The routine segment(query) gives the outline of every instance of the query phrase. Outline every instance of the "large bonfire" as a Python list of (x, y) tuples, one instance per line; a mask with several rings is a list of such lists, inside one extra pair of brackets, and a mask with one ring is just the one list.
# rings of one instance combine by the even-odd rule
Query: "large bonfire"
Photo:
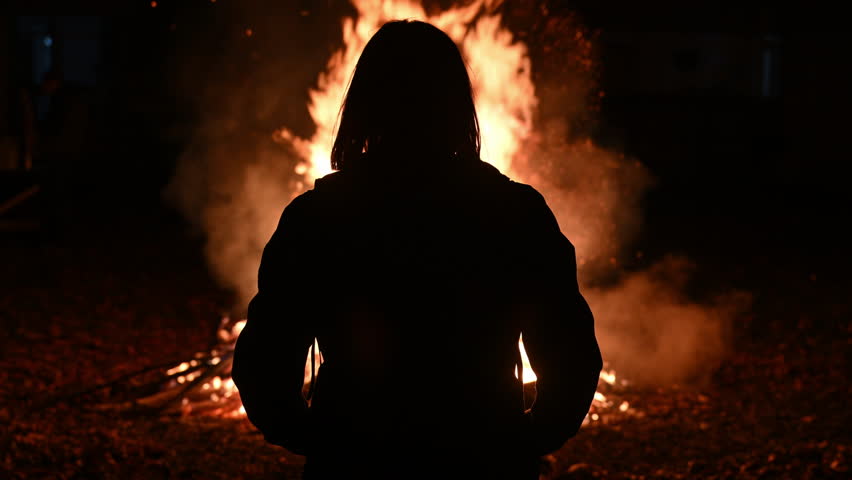
[[(303, 179), (298, 186), (302, 190), (312, 185), (315, 179), (331, 172), (329, 159), (338, 112), (351, 74), (366, 43), (382, 24), (392, 19), (415, 19), (430, 22), (445, 31), (460, 47), (470, 67), (483, 141), (482, 158), (510, 177), (532, 183), (533, 173), (525, 169), (521, 148), (534, 132), (533, 119), (538, 102), (531, 74), (531, 62), (526, 45), (516, 39), (504, 25), (498, 10), (500, 0), (479, 0), (429, 16), (419, 3), (412, 0), (352, 0), (358, 17), (343, 19), (343, 46), (334, 53), (319, 76), (316, 88), (310, 91), (309, 113), (317, 129), (311, 138), (300, 138), (284, 127), (275, 133), (276, 140), (293, 149), (300, 158), (294, 173)], [(210, 351), (196, 354), (194, 358), (166, 370), (165, 388), (155, 394), (135, 400), (134, 405), (161, 409), (166, 412), (203, 413), (227, 416), (241, 416), (245, 414), (230, 374), (233, 347), (246, 320), (234, 321), (222, 320), (218, 333), (219, 345)], [(621, 412), (628, 409), (627, 402), (610, 400), (600, 390), (596, 395), (588, 420), (596, 421), (602, 409), (617, 407)], [(523, 381), (526, 390), (531, 391), (536, 379), (520, 338), (519, 343), (523, 365), (515, 368), (515, 376)], [(305, 372), (306, 386), (317, 373), (322, 360), (317, 342), (307, 353)], [(605, 369), (601, 375), (601, 387), (611, 389), (616, 383), (615, 372)]]

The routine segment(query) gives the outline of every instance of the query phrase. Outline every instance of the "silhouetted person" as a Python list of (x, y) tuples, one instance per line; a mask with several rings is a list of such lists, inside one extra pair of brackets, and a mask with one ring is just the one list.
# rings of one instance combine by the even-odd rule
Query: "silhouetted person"
[[(249, 305), (248, 322), (236, 346), (233, 374), (249, 418), (270, 442), (307, 456), (304, 478), (490, 478), (537, 479), (539, 456), (557, 449), (578, 430), (592, 400), (601, 366), (591, 313), (577, 286), (574, 248), (562, 234), (543, 198), (532, 187), (511, 181), (479, 158), (480, 140), (469, 77), (458, 48), (447, 35), (427, 23), (406, 21), (386, 23), (370, 40), (358, 62), (344, 104), (330, 162), (336, 170), (287, 206), (261, 260), (258, 294)], [(512, 372), (520, 362), (517, 343), (521, 331), (538, 378), (536, 403), (528, 414), (523, 412), (522, 387)], [(310, 408), (302, 395), (306, 353), (316, 336), (324, 356)]]

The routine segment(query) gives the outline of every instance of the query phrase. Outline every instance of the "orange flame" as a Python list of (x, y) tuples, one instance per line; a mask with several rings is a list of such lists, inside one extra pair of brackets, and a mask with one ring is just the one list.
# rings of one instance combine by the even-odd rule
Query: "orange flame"
[(296, 168), (296, 173), (307, 177), (308, 182), (331, 172), (329, 160), (334, 137), (336, 120), (350, 77), (365, 45), (383, 23), (396, 19), (416, 19), (432, 23), (446, 32), (460, 47), (470, 66), (483, 139), (483, 158), (507, 174), (511, 169), (512, 159), (532, 130), (532, 119), (537, 100), (530, 73), (531, 65), (526, 46), (520, 42), (515, 42), (513, 36), (501, 23), (501, 15), (492, 12), (500, 2), (479, 0), (465, 6), (453, 8), (430, 17), (418, 3), (408, 0), (387, 1), (369, 0), (352, 0), (358, 12), (357, 19), (347, 18), (343, 20), (343, 47), (333, 54), (324, 71), (319, 76), (316, 89), (311, 90), (308, 110), (317, 128), (311, 139), (301, 139), (285, 128), (279, 132), (280, 137), (292, 145), (304, 160)]
[[(537, 377), (531, 366), (530, 362), (523, 343), (522, 334), (520, 335), (518, 343), (522, 363), (521, 380), (524, 384), (529, 384), (537, 381)], [(518, 369), (516, 364), (514, 373), (516, 378), (518, 378)]]

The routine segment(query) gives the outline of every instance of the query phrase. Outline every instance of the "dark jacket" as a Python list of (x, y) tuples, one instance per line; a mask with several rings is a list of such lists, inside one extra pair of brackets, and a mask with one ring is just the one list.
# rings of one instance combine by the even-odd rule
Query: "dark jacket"
[[(249, 305), (248, 322), (236, 345), (233, 374), (249, 418), (270, 442), (308, 456), (308, 467), (359, 449), (365, 456), (401, 456), (415, 462), (412, 452), (428, 451), (433, 462), (458, 456), (507, 455), (532, 458), (555, 450), (576, 433), (591, 403), (602, 364), (590, 311), (578, 288), (574, 248), (561, 232), (542, 196), (530, 186), (511, 181), (484, 161), (424, 172), (395, 170), (363, 161), (317, 181), (314, 189), (292, 200), (262, 255), (257, 295)], [(530, 414), (523, 414), (521, 385), (512, 372), (519, 361), (517, 341), (521, 331), (537, 377), (537, 399)], [(310, 409), (301, 395), (307, 350), (316, 336), (324, 357)]]

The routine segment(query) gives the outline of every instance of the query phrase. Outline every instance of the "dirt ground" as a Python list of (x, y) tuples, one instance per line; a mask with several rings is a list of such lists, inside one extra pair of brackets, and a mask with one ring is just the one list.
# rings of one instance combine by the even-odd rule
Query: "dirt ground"
[[(266, 444), (246, 420), (199, 417), (166, 417), (148, 413), (119, 413), (93, 408), (117, 394), (113, 390), (75, 397), (81, 390), (156, 363), (180, 361), (210, 345), (229, 297), (208, 278), (201, 253), (201, 241), (176, 219), (157, 210), (123, 222), (79, 224), (58, 235), (4, 234), (0, 271), (0, 478), (138, 479), (299, 478), (303, 458)], [(781, 265), (774, 256), (742, 256), (707, 272), (718, 283), (739, 271), (762, 273), (746, 277), (755, 300), (752, 313), (735, 325), (731, 351), (708, 384), (633, 388), (620, 393), (632, 406), (628, 414), (613, 413), (588, 426), (543, 465), (551, 478), (570, 479), (601, 478), (849, 478), (850, 419), (848, 371), (850, 338), (848, 284), (822, 278), (796, 262)], [(363, 472), (377, 457), (376, 452), (363, 452)]]

